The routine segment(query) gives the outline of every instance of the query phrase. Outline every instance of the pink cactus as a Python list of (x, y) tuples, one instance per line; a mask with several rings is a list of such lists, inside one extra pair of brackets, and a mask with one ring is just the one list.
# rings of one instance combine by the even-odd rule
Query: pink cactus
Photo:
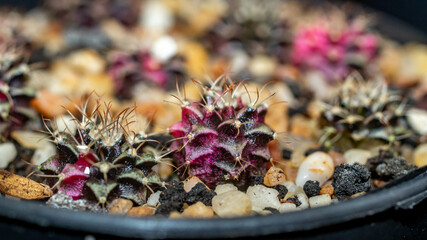
[(132, 86), (140, 82), (144, 82), (153, 84), (159, 87), (165, 87), (170, 76), (168, 72), (165, 70), (164, 65), (155, 59), (149, 54), (145, 52), (140, 52), (132, 55), (121, 53), (114, 56), (108, 71), (111, 77), (114, 79), (116, 92), (119, 97), (126, 98), (131, 98), (131, 94)]
[(244, 104), (236, 89), (242, 87), (241, 83), (236, 86), (231, 82), (224, 91), (216, 86), (223, 79), (219, 78), (211, 87), (203, 87), (203, 99), (201, 103), (181, 99), (182, 107), (182, 120), (169, 128), (169, 133), (176, 138), (171, 148), (175, 150), (174, 156), (180, 175), (184, 178), (188, 176), (197, 176), (210, 187), (215, 187), (218, 183), (231, 182), (240, 187), (247, 186), (251, 177), (265, 173), (266, 163), (271, 160), (267, 143), (275, 138), (275, 133), (264, 122), (264, 117), (268, 111), (266, 105), (258, 102), (258, 98), (249, 104)]
[(368, 33), (355, 24), (349, 24), (344, 28), (337, 32), (333, 32), (331, 27), (325, 24), (318, 23), (314, 25), (304, 27), (297, 32), (294, 38), (292, 54), (291, 57), (294, 64), (308, 70), (312, 70), (321, 72), (329, 82), (334, 82), (343, 80), (355, 66), (362, 69), (377, 56), (379, 45), (379, 40), (374, 34)]

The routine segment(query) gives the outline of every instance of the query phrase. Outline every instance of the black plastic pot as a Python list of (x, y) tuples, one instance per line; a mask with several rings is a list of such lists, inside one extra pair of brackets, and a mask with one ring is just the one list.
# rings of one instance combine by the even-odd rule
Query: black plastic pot
[[(247, 217), (234, 219), (184, 220), (175, 220), (154, 217), (141, 219), (118, 216), (96, 214), (88, 212), (76, 212), (50, 208), (39, 202), (21, 201), (0, 197), (0, 239), (104, 239), (131, 238), (161, 239), (168, 238), (188, 239), (205, 238), (209, 239), (220, 238), (237, 238), (248, 239), (261, 237), (271, 239), (379, 239), (427, 239), (427, 167), (415, 171), (380, 190), (370, 193), (365, 196), (324, 207), (283, 214)], [(393, 38), (403, 42), (411, 40), (426, 42), (426, 38), (424, 34), (389, 16), (381, 14), (378, 18), (380, 30)], [(32, 1), (8, 1), (13, 4), (28, 4)]]
[[(55, 209), (34, 202), (18, 201), (4, 198), (0, 199), (0, 231), (18, 239), (20, 230), (24, 233), (26, 238), (35, 238), (51, 234), (54, 238), (66, 236), (70, 239), (81, 238), (88, 235), (94, 235), (98, 238), (121, 237), (143, 238), (152, 239), (175, 238), (185, 239), (196, 238), (223, 238), (261, 236), (280, 237), (291, 237), (295, 239), (303, 239), (307, 237), (322, 236), (331, 239), (360, 239), (361, 235), (367, 237), (380, 236), (401, 237), (408, 236), (426, 240), (427, 234), (427, 201), (423, 201), (417, 208), (413, 209), (415, 205), (427, 197), (427, 167), (423, 167), (379, 190), (370, 193), (365, 196), (328, 206), (283, 214), (247, 217), (235, 219), (177, 220), (153, 217), (142, 219), (74, 211)], [(399, 222), (394, 221), (396, 216), (402, 217)], [(380, 232), (381, 228), (388, 229), (384, 232)]]

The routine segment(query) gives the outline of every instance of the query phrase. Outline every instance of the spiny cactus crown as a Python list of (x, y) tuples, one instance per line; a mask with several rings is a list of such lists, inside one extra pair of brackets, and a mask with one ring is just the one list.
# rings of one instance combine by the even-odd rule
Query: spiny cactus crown
[(321, 139), (322, 143), (329, 147), (334, 143), (344, 138), (348, 139), (355, 144), (366, 139), (373, 139), (382, 140), (388, 143), (392, 143), (408, 137), (411, 133), (404, 117), (407, 109), (407, 105), (398, 93), (389, 89), (386, 83), (382, 81), (366, 81), (360, 78), (360, 76), (350, 75), (331, 104), (323, 103), (322, 118), (325, 133)]
[(36, 117), (35, 112), (30, 107), (30, 101), (35, 95), (35, 90), (25, 85), (29, 78), (30, 69), (24, 61), (24, 50), (21, 48), (16, 48), (6, 43), (0, 43), (0, 137), (7, 137), (12, 130), (22, 127), (28, 120)]
[(129, 126), (135, 123), (131, 116), (134, 112), (134, 108), (127, 108), (114, 117), (111, 111), (111, 104), (102, 103), (98, 101), (92, 110), (88, 112), (87, 103), (84, 108), (79, 108), (82, 118), (76, 121), (77, 129), (76, 134), (71, 134), (67, 131), (49, 130), (53, 137), (53, 141), (57, 148), (57, 153), (38, 168), (46, 174), (58, 177), (58, 182), (49, 182), (74, 200), (83, 199), (97, 203), (103, 206), (116, 198), (126, 198), (131, 200), (136, 204), (141, 205), (145, 203), (147, 197), (155, 188), (163, 185), (157, 174), (152, 170), (153, 166), (160, 162), (164, 155), (160, 154), (156, 150), (145, 145), (149, 141), (149, 135), (144, 131), (130, 130)]
[(251, 99), (249, 104), (243, 104), (241, 89), (245, 88), (248, 95), (250, 95), (245, 86), (242, 82), (238, 83), (230, 82), (223, 84), (225, 78), (220, 77), (208, 87), (196, 83), (201, 90), (202, 102), (191, 101), (181, 96), (176, 97), (180, 102), (182, 109), (182, 120), (169, 128), (170, 134), (176, 138), (171, 147), (175, 150), (174, 157), (182, 177), (189, 176), (196, 176), (209, 186), (213, 187), (220, 183), (231, 182), (241, 187), (249, 184), (249, 179), (253, 176), (265, 173), (266, 162), (270, 161), (270, 153), (267, 146), (268, 142), (275, 138), (274, 131), (263, 122), (267, 111), (267, 105), (259, 100), (259, 91), (255, 99)]

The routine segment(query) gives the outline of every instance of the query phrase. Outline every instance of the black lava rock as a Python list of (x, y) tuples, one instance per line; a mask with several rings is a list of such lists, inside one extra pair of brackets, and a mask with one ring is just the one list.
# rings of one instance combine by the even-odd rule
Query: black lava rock
[(156, 214), (164, 215), (168, 215), (170, 213), (174, 211), (177, 211), (182, 212), (183, 210), (183, 205), (186, 199), (186, 192), (185, 192), (183, 183), (178, 181), (171, 181), (167, 187), (163, 191), (160, 196), (160, 206), (156, 209)]
[(379, 155), (368, 159), (367, 164), (372, 175), (372, 178), (387, 181), (395, 179), (403, 176), (407, 174), (411, 171), (417, 169), (416, 165), (409, 164), (404, 158), (400, 157), (395, 157), (391, 152), (385, 151), (381, 151)]
[(309, 180), (304, 184), (303, 189), (307, 196), (310, 197), (314, 196), (319, 195), (321, 188), (318, 181), (315, 181)]
[(286, 200), (294, 203), (295, 203), (295, 204), (297, 207), (301, 205), (301, 203), (299, 199), (295, 196), (290, 198), (289, 198)]
[(307, 150), (304, 154), (306, 156), (308, 156), (313, 153), (317, 152), (321, 151), (319, 152), (323, 152), (327, 153), (327, 150), (322, 146), (323, 147), (316, 148), (312, 148)]
[(199, 201), (204, 203), (207, 207), (212, 205), (212, 198), (216, 195), (215, 191), (211, 190), (208, 189), (205, 185), (201, 183), (197, 183), (187, 194), (186, 199), (186, 204), (187, 202), (190, 206), (191, 205)]
[(267, 207), (263, 209), (269, 211), (273, 214), (276, 214), (281, 213), (276, 209), (271, 207)]
[(250, 186), (260, 185), (264, 185), (264, 176), (260, 175), (261, 176), (252, 176), (252, 177), (251, 181)]
[(288, 149), (283, 149), (282, 152), (282, 158), (285, 159), (291, 159), (292, 153), (292, 151)]
[(278, 197), (279, 199), (279, 200), (284, 198), (288, 192), (288, 189), (283, 185), (278, 185), (274, 186), (274, 190), (275, 188), (279, 193)]
[(370, 178), (371, 180), (371, 175), (367, 167), (356, 163), (352, 165), (344, 163), (336, 167), (333, 176), (334, 179), (332, 184), (334, 188), (334, 193), (339, 200), (343, 200), (346, 196), (350, 196), (356, 193), (363, 192), (369, 190), (371, 185)]
[(408, 163), (404, 158), (400, 157), (393, 157), (395, 158), (390, 158), (385, 161), (377, 166), (376, 168), (376, 172), (379, 177), (384, 180), (390, 180), (398, 178), (403, 176), (407, 174), (411, 171), (417, 169), (417, 166), (408, 164)]

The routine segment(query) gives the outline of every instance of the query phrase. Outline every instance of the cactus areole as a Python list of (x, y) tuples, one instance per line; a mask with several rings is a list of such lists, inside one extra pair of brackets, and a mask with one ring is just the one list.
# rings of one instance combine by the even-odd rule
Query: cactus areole
[[(252, 176), (264, 174), (266, 170), (266, 163), (270, 161), (270, 154), (267, 144), (275, 138), (275, 132), (263, 122), (267, 112), (267, 105), (259, 101), (259, 95), (248, 104), (244, 104), (238, 90), (247, 89), (242, 83), (236, 84), (231, 82), (227, 84), (220, 84), (225, 79), (219, 78), (208, 87), (200, 85), (202, 98), (201, 102), (190, 101), (184, 98), (180, 99), (182, 110), (182, 120), (169, 128), (169, 133), (176, 138), (171, 147), (175, 150), (174, 158), (178, 168), (178, 172), (181, 177), (196, 176), (209, 186), (214, 187), (221, 183), (230, 182), (240, 187), (247, 186)], [(216, 85), (223, 85), (223, 88)]]

